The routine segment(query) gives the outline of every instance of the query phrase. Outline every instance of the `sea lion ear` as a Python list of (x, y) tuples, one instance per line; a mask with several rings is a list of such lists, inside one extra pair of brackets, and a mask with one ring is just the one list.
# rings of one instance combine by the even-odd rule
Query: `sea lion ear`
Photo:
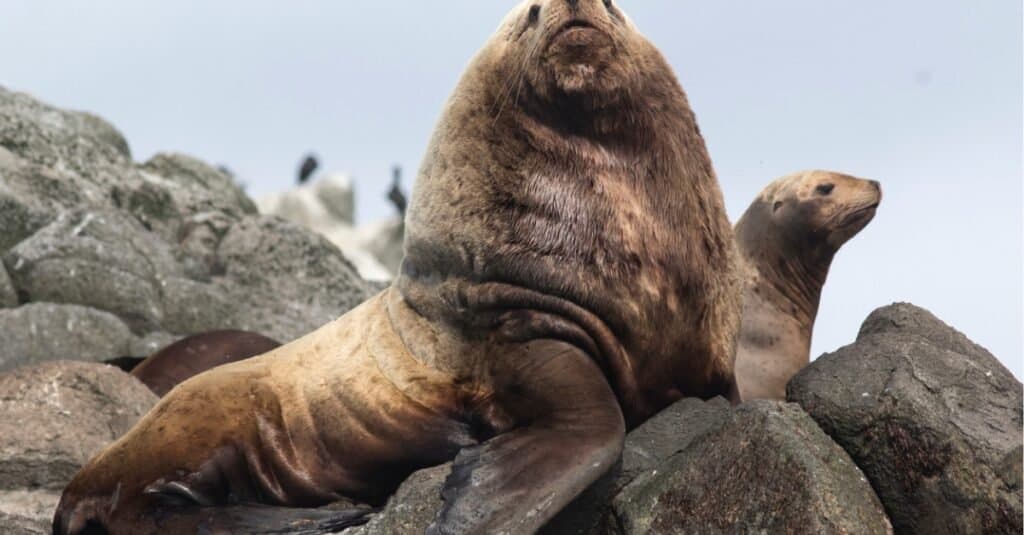
[(476, 446), (465, 448), (458, 454), (442, 490), (444, 506), (426, 533), (434, 535), (457, 533), (534, 533), (612, 466), (621, 454), (625, 433), (623, 418), (615, 396), (597, 365), (580, 350), (573, 348), (543, 362), (521, 367), (532, 372), (521, 381), (524, 405), (543, 408), (533, 420)]

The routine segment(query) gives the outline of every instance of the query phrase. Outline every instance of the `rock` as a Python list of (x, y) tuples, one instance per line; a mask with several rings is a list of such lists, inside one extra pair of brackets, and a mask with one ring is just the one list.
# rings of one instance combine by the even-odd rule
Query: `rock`
[(896, 304), (876, 310), (865, 321), (855, 343), (819, 358), (790, 381), (787, 398), (800, 404), (836, 442), (846, 450), (866, 474), (884, 504), (898, 533), (1020, 533), (1022, 529), (1021, 457), (1022, 451), (1022, 386), (997, 359), (928, 312), (909, 304)]
[(829, 439), (797, 406), (775, 402), (759, 401), (738, 406), (719, 426), (712, 425), (706, 434), (695, 439), (661, 466), (641, 474), (622, 490), (612, 501), (612, 521), (606, 528), (615, 533), (891, 533), (892, 529), (882, 507), (867, 481), (846, 453)]
[[(159, 342), (220, 328), (252, 329), (287, 342), (334, 319), (375, 293), (356, 273), (340, 252), (310, 231), (259, 216), (255, 205), (229, 175), (196, 159), (180, 154), (159, 154), (140, 166), (133, 163), (125, 139), (112, 127), (93, 115), (57, 109), (25, 95), (0, 89), (0, 310), (27, 302), (77, 305), (118, 317), (134, 336), (126, 345), (121, 327), (93, 334), (117, 339), (70, 353), (59, 343), (60, 353), (43, 355), (44, 347), (3, 347), (0, 356), (13, 363), (58, 358), (107, 359), (148, 356)], [(324, 210), (329, 217), (352, 216), (351, 183), (343, 179), (322, 181), (317, 190), (328, 204)], [(13, 334), (0, 330), (0, 339), (24, 337), (21, 320), (15, 317)], [(53, 325), (66, 319), (64, 314), (50, 320), (35, 314), (32, 321)]]
[(55, 491), (23, 490), (15, 491), (0, 491), (0, 524), (5, 535), (39, 535), (51, 533), (51, 522), (61, 495)]
[(0, 254), (48, 224), (61, 211), (79, 205), (87, 204), (89, 199), (100, 195), (98, 189), (65, 172), (54, 170), (27, 161), (4, 148), (0, 138), (0, 230)]
[(542, 532), (549, 535), (601, 533), (608, 530), (603, 526), (612, 520), (609, 509), (612, 499), (639, 475), (661, 466), (673, 455), (686, 448), (694, 440), (723, 425), (731, 414), (730, 403), (721, 397), (706, 402), (696, 398), (686, 398), (663, 410), (629, 433), (625, 442), (621, 461), (601, 480), (594, 484), (549, 522)]
[(93, 363), (58, 361), (15, 369), (0, 375), (0, 491), (31, 489), (45, 489), (59, 492), (84, 462), (103, 447), (127, 431), (135, 421), (155, 404), (158, 399), (142, 383), (115, 367)]
[(12, 309), (0, 309), (0, 332), (4, 341), (0, 346), (0, 371), (5, 371), (22, 365), (60, 359), (98, 362), (130, 354), (135, 338), (125, 324), (114, 315), (82, 306), (35, 303)]
[(292, 340), (321, 326), (370, 297), (371, 289), (337, 248), (324, 238), (297, 225), (273, 217), (248, 217), (232, 227), (221, 241), (217, 254), (217, 262), (226, 267), (226, 288), (237, 306), (231, 327), (260, 333), (283, 342)]
[(17, 292), (29, 300), (83, 305), (114, 313), (138, 332), (146, 332), (160, 326), (164, 317), (161, 286), (163, 279), (181, 272), (167, 245), (144, 229), (138, 221), (116, 210), (64, 212), (53, 222), (9, 251), (3, 258)]
[(258, 213), (256, 206), (230, 176), (215, 168), (186, 154), (157, 154), (138, 168), (142, 178), (157, 191), (166, 192), (166, 197), (137, 194), (137, 198), (128, 205), (129, 210), (143, 221), (153, 221), (155, 225), (165, 226), (170, 222), (170, 228), (177, 231), (176, 225), (182, 219), (201, 214), (218, 213), (235, 220)]
[(0, 308), (9, 308), (16, 307), (19, 303), (17, 293), (3, 264), (0, 261)]
[(161, 328), (178, 333), (194, 333), (231, 328), (238, 321), (237, 316), (238, 307), (233, 297), (219, 284), (204, 283), (181, 278), (174, 277), (164, 280), (162, 290), (165, 315)]
[[(769, 533), (782, 532), (823, 533), (892, 533), (883, 509), (865, 478), (845, 452), (830, 440), (797, 405), (772, 402), (755, 402), (733, 409), (722, 398), (707, 402), (689, 398), (675, 404), (628, 434), (621, 463), (559, 514), (541, 532), (548, 534), (648, 533)], [(364, 526), (348, 529), (344, 534), (422, 533), (443, 505), (439, 492), (450, 469), (450, 463), (414, 473), (380, 511)]]
[(451, 463), (442, 465), (418, 471), (413, 474), (403, 483), (381, 511), (373, 515), (368, 523), (342, 531), (346, 535), (421, 535), (434, 519), (443, 504), (440, 494), (440, 490), (451, 468)]
[(101, 181), (114, 178), (110, 170), (130, 163), (131, 157), (128, 145), (123, 136), (112, 126), (96, 116), (86, 113), (60, 110), (36, 100), (25, 94), (12, 92), (0, 87), (0, 145), (26, 160), (49, 168), (64, 169), (81, 176)]

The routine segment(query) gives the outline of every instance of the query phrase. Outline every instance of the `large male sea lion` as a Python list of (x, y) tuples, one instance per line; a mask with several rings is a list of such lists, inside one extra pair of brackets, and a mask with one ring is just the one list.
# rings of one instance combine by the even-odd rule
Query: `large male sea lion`
[(786, 384), (809, 360), (812, 333), (823, 286), (834, 256), (841, 247), (871, 221), (881, 200), (881, 189), (878, 182), (827, 171), (808, 171), (785, 176), (771, 183), (763, 190), (736, 224), (735, 231), (745, 282), (742, 318), (735, 365), (737, 383), (741, 399), (784, 399)]
[(234, 505), (249, 503), (309, 507), (344, 498), (379, 504), (415, 469), (456, 459), (443, 490), (444, 506), (431, 530), (438, 533), (529, 533), (537, 529), (616, 462), (627, 430), (682, 396), (710, 397), (729, 393), (740, 300), (734, 240), (708, 154), (684, 94), (666, 61), (609, 0), (534, 0), (517, 6), (471, 63), (445, 109), (425, 157), (407, 212), (406, 255), (394, 286), (317, 331), (265, 355), (215, 368), (180, 384), (123, 437), (89, 462), (66, 488), (55, 517), (55, 533), (63, 535), (98, 525), (117, 533), (184, 532), (199, 528), (256, 532), (287, 528), (296, 519), (310, 532), (349, 521), (353, 514), (309, 511)]

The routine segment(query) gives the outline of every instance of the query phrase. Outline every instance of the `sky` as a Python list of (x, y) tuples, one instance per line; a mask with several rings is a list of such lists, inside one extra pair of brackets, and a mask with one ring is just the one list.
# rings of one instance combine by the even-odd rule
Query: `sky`
[[(640, 29), (662, 50), (686, 89), (712, 156), (732, 219), (738, 218), (764, 185), (779, 176), (810, 167), (835, 170), (881, 181), (885, 196), (875, 221), (840, 251), (830, 272), (816, 326), (812, 357), (850, 343), (866, 315), (879, 306), (903, 300), (925, 307), (990, 350), (1020, 378), (1024, 376), (1022, 338), (1022, 5), (1020, 1), (922, 0), (841, 2), (704, 0), (618, 0)], [(6, 2), (0, 22), (0, 84), (62, 107), (92, 111), (113, 123), (127, 138), (138, 161), (162, 151), (182, 152), (231, 168), (254, 196), (289, 188), (303, 154), (318, 153), (324, 170), (350, 172), (356, 180), (359, 221), (372, 221), (394, 213), (385, 199), (392, 165), (402, 165), (409, 190), (434, 123), (467, 62), (515, 2), (492, 0), (401, 1), (261, 0), (182, 0), (171, 2), (33, 0)]]

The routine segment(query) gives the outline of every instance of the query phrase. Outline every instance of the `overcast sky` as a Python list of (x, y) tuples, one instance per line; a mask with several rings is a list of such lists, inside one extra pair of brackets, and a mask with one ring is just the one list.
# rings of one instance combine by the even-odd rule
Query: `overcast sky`
[[(664, 51), (688, 93), (716, 166), (731, 216), (736, 219), (763, 186), (777, 176), (807, 168), (833, 169), (881, 181), (886, 195), (875, 221), (839, 253), (829, 277), (815, 333), (813, 356), (851, 342), (864, 316), (878, 306), (904, 300), (926, 307), (992, 351), (1022, 378), (1022, 8), (1020, 0), (922, 0), (839, 2), (808, 0), (741, 1), (619, 0), (643, 32)], [(398, 1), (263, 0), (146, 2), (115, 0), (80, 2), (34, 0), (5, 3), (0, 20), (0, 85), (32, 94), (58, 106), (94, 111), (124, 132), (138, 161), (161, 151), (180, 151), (232, 168), (256, 195), (289, 187), (303, 152), (316, 151), (325, 169), (352, 172), (358, 184), (359, 219), (366, 221), (392, 214), (384, 197), (393, 163), (404, 166), (408, 189), (441, 107), (465, 64), (515, 2), (494, 0)]]

